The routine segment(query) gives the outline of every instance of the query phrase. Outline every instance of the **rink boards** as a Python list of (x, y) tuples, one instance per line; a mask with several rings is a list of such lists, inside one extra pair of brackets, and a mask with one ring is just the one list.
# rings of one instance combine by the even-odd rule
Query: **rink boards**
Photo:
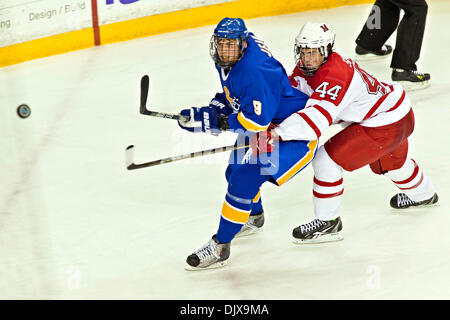
[(300, 0), (282, 1), (260, 0), (64, 0), (13, 0), (0, 6), (0, 31), (2, 35), (0, 39), (0, 67), (49, 56), (96, 46), (169, 32), (215, 24), (225, 16), (245, 18), (244, 19), (336, 7), (346, 5), (353, 5), (372, 2), (369, 0)]

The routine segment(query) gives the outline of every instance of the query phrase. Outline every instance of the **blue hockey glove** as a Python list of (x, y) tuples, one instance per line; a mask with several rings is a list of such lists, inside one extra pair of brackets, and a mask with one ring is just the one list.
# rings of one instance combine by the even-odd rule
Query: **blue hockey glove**
[(181, 128), (191, 132), (205, 132), (210, 134), (217, 135), (220, 133), (220, 129), (224, 130), (228, 129), (228, 122), (226, 117), (234, 111), (227, 105), (225, 93), (216, 93), (215, 97), (210, 101), (209, 106), (198, 108), (200, 107), (195, 107), (187, 109), (183, 109), (180, 114), (189, 120), (182, 119), (178, 120), (178, 123)]
[(201, 129), (202, 131), (216, 136), (220, 134), (219, 123), (219, 117), (220, 113), (219, 108), (211, 107), (207, 106), (209, 107), (204, 107), (200, 108), (201, 116)]
[(219, 108), (219, 113), (223, 115), (228, 115), (232, 113), (233, 112), (231, 108), (228, 106), (226, 101), (225, 94), (223, 93), (216, 93), (215, 97), (210, 101), (209, 106)]
[(183, 129), (192, 132), (201, 132), (202, 130), (202, 121), (200, 109), (202, 108), (193, 107), (195, 108), (183, 109), (180, 113), (180, 115), (185, 117), (189, 120), (182, 119), (178, 120), (178, 125)]
[[(219, 107), (212, 107), (206, 106), (201, 108), (195, 107), (188, 109), (183, 109), (179, 114), (183, 116), (189, 119), (189, 120), (182, 119), (178, 120), (178, 123), (181, 128), (191, 132), (205, 132), (213, 135), (217, 135), (221, 132), (220, 127), (224, 130), (228, 129), (228, 125), (227, 116), (221, 115)], [(219, 123), (219, 119), (221, 120)]]

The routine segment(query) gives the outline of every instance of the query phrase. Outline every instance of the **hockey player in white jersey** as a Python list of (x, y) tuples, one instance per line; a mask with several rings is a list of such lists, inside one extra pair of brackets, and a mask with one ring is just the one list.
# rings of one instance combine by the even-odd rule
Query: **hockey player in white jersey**
[[(408, 158), (408, 138), (414, 129), (414, 116), (409, 99), (401, 85), (391, 82), (381, 82), (362, 69), (352, 60), (343, 58), (333, 50), (335, 35), (325, 23), (305, 23), (295, 40), (295, 50), (296, 66), (290, 77), (292, 85), (310, 96), (305, 108), (291, 115), (269, 134), (283, 141), (296, 140), (311, 140), (318, 139), (330, 125), (340, 123), (346, 127), (320, 147), (312, 163), (314, 171), (313, 192), (314, 208), (316, 219), (293, 230), (294, 243), (335, 241), (343, 238), (340, 205), (344, 189), (342, 172), (355, 170), (369, 165), (373, 172), (388, 177), (402, 191), (391, 198), (390, 204), (393, 208), (404, 209), (409, 207), (435, 204), (439, 200), (431, 181), (412, 158)], [(267, 140), (256, 142), (260, 152), (266, 149)]]

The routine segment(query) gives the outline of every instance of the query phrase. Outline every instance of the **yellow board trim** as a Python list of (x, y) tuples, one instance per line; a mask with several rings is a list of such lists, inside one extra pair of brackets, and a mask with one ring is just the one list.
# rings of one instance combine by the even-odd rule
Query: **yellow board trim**
[(64, 53), (71, 51), (85, 49), (94, 46), (94, 41), (92, 28), (88, 28), (80, 30), (48, 37), (38, 39), (26, 42), (16, 44), (6, 47), (0, 48), (0, 67), (6, 66), (19, 63), (26, 61)]
[(314, 140), (308, 143), (309, 152), (290, 169), (282, 176), (277, 180), (277, 184), (280, 186), (290, 179), (291, 178), (298, 172), (301, 170), (313, 159), (316, 148), (318, 144), (318, 140)]
[(199, 7), (156, 15), (100, 26), (100, 31), (102, 39), (102, 43), (111, 43), (142, 37), (181, 30), (216, 24), (224, 17), (238, 17), (245, 19), (267, 16), (271, 16), (298, 12), (312, 10), (326, 9), (340, 6), (373, 3), (373, 0), (292, 0), (288, 1), (258, 0), (237, 0), (235, 1)]
[[(240, 17), (244, 19), (285, 14), (311, 10), (317, 10), (349, 5), (366, 4), (373, 3), (373, 0), (297, 0), (283, 1), (261, 0), (235, 0), (235, 1), (166, 13), (99, 26), (101, 44), (106, 44), (159, 34), (210, 25), (215, 25), (224, 17)], [(0, 67), (10, 65), (44, 57), (87, 48), (94, 46), (94, 32), (92, 27), (82, 30), (51, 36), (0, 48)]]
[(250, 211), (241, 211), (229, 205), (225, 200), (222, 209), (222, 216), (226, 219), (232, 222), (241, 224), (245, 224), (247, 221), (250, 215)]

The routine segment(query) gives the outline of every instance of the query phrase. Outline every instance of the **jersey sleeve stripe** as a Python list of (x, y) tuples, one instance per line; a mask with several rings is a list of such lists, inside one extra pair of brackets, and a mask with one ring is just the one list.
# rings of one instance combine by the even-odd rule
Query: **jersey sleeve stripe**
[(239, 112), (237, 118), (239, 122), (246, 130), (254, 132), (264, 131), (265, 130), (269, 127), (270, 123), (264, 126), (258, 124), (253, 121), (248, 119), (244, 116), (242, 112)]
[(387, 112), (393, 111), (394, 110), (398, 108), (402, 103), (405, 98), (406, 94), (406, 93), (403, 89), (403, 92), (399, 100), (398, 101), (393, 107), (386, 111)]
[(306, 114), (300, 112), (296, 113), (301, 116), (308, 125), (310, 126), (317, 136), (318, 139), (321, 135), (321, 132), (319, 128), (316, 125)]
[(330, 126), (332, 125), (333, 121), (331, 116), (329, 112), (325, 109), (319, 105), (317, 105), (311, 106), (316, 109), (327, 119)]

